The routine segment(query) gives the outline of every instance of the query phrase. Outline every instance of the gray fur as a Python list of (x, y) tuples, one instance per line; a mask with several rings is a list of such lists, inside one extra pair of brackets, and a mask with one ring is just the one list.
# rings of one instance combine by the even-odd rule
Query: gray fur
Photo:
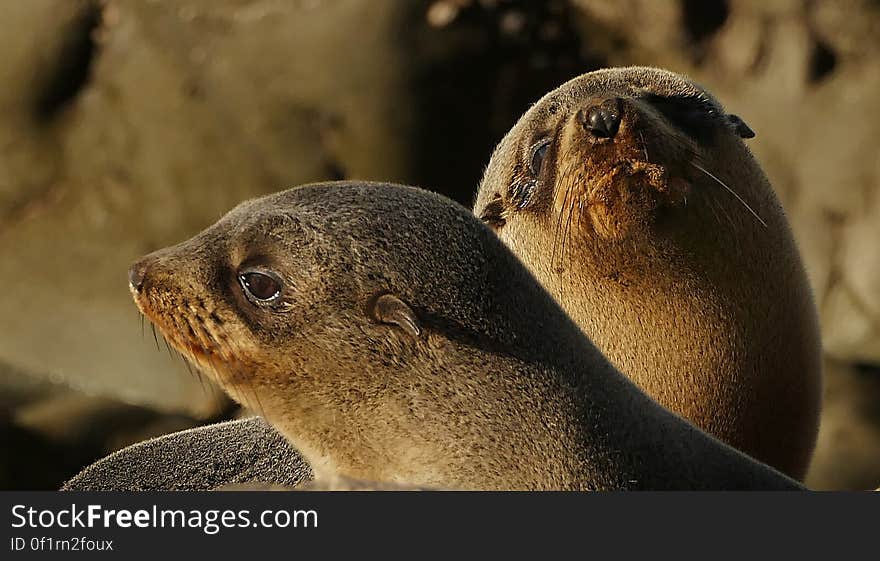
[(89, 466), (66, 483), (61, 490), (68, 491), (171, 491), (208, 490), (230, 484), (249, 483), (271, 483), (294, 486), (311, 479), (311, 472), (301, 457), (283, 437), (260, 417), (216, 424), (178, 432), (129, 446)]
[[(191, 336), (175, 331), (166, 314), (176, 310), (191, 310), (188, 320), (200, 335), (201, 366), (237, 399), (257, 408), (300, 450), (319, 478), (345, 477), (437, 488), (480, 489), (799, 489), (798, 483), (723, 444), (657, 405), (614, 369), (498, 238), (465, 209), (441, 196), (413, 188), (380, 183), (333, 183), (304, 186), (242, 204), (196, 238), (147, 257), (137, 266), (146, 267), (150, 279), (138, 301), (176, 345), (195, 344)], [(270, 312), (249, 308), (223, 274), (255, 259), (268, 262), (286, 283), (282, 306)], [(372, 319), (367, 305), (380, 293), (392, 293), (418, 315), (420, 330), (416, 333)]]

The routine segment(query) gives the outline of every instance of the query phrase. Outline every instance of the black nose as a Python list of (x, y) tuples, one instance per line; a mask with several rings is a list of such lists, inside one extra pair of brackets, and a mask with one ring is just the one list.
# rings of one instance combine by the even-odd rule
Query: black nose
[(146, 274), (147, 265), (145, 261), (140, 261), (135, 263), (130, 267), (128, 272), (129, 284), (134, 291), (139, 292), (143, 287)]
[(580, 110), (577, 115), (578, 119), (582, 125), (589, 133), (598, 138), (612, 138), (616, 135), (619, 128), (621, 116), (617, 104), (613, 102), (608, 102), (588, 108)]

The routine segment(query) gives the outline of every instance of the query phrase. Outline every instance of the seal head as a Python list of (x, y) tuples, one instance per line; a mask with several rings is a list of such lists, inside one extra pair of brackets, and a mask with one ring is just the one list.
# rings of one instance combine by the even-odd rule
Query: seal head
[[(130, 267), (130, 286), (137, 305), (178, 351), (222, 386), (235, 399), (261, 413), (300, 449), (318, 478), (343, 475), (363, 480), (460, 487), (531, 487), (535, 481), (511, 475), (517, 468), (493, 448), (510, 446), (515, 432), (550, 434), (546, 419), (557, 418), (567, 410), (535, 385), (531, 412), (516, 415), (498, 400), (518, 383), (514, 377), (492, 375), (523, 357), (550, 352), (548, 345), (520, 348), (517, 336), (554, 319), (536, 312), (512, 314), (491, 294), (505, 294), (513, 309), (524, 308), (523, 299), (535, 298), (537, 283), (495, 237), (465, 209), (437, 195), (410, 188), (370, 184), (331, 184), (306, 186), (242, 204), (210, 228), (184, 243), (152, 253)], [(544, 484), (571, 488), (576, 467), (563, 453), (550, 458), (543, 445), (523, 445), (517, 460), (542, 466)], [(569, 338), (581, 337), (573, 326)], [(568, 321), (557, 308), (554, 316)], [(505, 291), (491, 288), (503, 282)]]

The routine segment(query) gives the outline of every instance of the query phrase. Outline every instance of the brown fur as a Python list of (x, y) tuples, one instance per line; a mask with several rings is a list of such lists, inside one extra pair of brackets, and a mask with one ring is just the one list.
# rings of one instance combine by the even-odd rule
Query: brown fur
[[(483, 217), (618, 369), (664, 405), (720, 439), (797, 478), (803, 479), (816, 441), (821, 393), (820, 345), (815, 308), (801, 261), (782, 209), (763, 172), (738, 135), (752, 132), (737, 118), (726, 114), (716, 100), (694, 83), (671, 72), (648, 68), (623, 68), (593, 72), (574, 79), (544, 97), (522, 117), (495, 150), (478, 193), (474, 212)], [(685, 133), (645, 96), (676, 96), (702, 108), (706, 129), (699, 138)], [(621, 107), (620, 129), (614, 138), (593, 138), (575, 119), (577, 111), (612, 100)], [(529, 147), (548, 134), (551, 139), (539, 177), (532, 177), (528, 165)], [(526, 205), (517, 197), (531, 180), (534, 193)], [(709, 172), (735, 191), (745, 204), (708, 176)]]
[[(304, 455), (320, 482), (342, 477), (416, 487), (475, 489), (794, 489), (797, 483), (708, 436), (662, 409), (614, 370), (502, 243), (465, 209), (440, 196), (411, 188), (381, 184), (342, 183), (305, 186), (244, 203), (195, 238), (148, 256), (132, 267), (142, 281), (133, 291), (139, 307), (179, 349), (242, 402), (261, 411)], [(272, 310), (251, 304), (236, 277), (239, 271), (255, 266), (274, 271), (285, 284)]]

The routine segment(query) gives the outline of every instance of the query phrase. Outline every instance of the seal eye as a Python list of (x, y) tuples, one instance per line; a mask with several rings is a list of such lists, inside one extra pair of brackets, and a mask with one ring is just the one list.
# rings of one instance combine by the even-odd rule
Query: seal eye
[(648, 94), (642, 98), (649, 103), (674, 126), (701, 144), (711, 141), (713, 131), (721, 121), (717, 108), (707, 99), (702, 97), (686, 96), (662, 96), (655, 94)]
[(249, 271), (239, 275), (239, 280), (246, 295), (253, 300), (264, 303), (271, 302), (280, 296), (282, 286), (280, 280), (274, 275), (269, 273), (253, 271)]
[(550, 141), (550, 139), (545, 139), (538, 142), (532, 149), (529, 167), (533, 176), (536, 176), (540, 174)]

